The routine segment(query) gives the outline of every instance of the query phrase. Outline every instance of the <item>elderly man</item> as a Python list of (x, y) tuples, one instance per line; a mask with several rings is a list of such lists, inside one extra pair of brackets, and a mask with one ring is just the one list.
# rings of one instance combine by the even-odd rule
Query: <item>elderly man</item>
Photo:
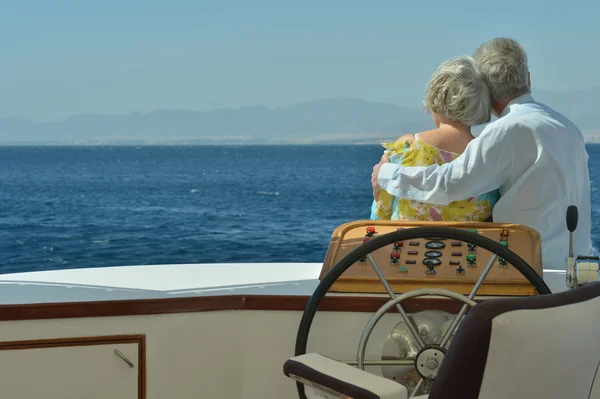
[(542, 258), (545, 269), (564, 269), (569, 243), (565, 219), (568, 205), (577, 205), (579, 213), (579, 222), (574, 239), (574, 255), (592, 255), (590, 186), (587, 154), (582, 133), (569, 119), (550, 108), (534, 100), (531, 95), (529, 70), (525, 51), (515, 40), (504, 38), (496, 38), (484, 44), (475, 52), (474, 57), (491, 93), (493, 114), (500, 118), (487, 125), (479, 137), (471, 141), (462, 155), (450, 163), (425, 167), (404, 167), (390, 163), (386, 156), (373, 168), (372, 183), (375, 196), (382, 188), (394, 196), (443, 205), (498, 189), (501, 197), (493, 209), (494, 222), (517, 223), (531, 227), (540, 233), (542, 240)]

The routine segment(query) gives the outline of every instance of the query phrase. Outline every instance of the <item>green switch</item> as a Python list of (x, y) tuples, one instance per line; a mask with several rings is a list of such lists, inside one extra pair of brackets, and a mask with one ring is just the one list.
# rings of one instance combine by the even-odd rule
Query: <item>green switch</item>
[(500, 242), (500, 246), (501, 245), (504, 247), (508, 247), (508, 242), (505, 240), (501, 240)]
[(403, 272), (404, 273), (408, 272), (408, 268), (406, 267), (399, 267), (398, 270), (399, 272)]
[(466, 257), (466, 259), (467, 261), (472, 262), (476, 261), (476, 255), (474, 254), (468, 254)]
[(475, 229), (471, 229), (468, 231), (474, 234), (478, 234), (477, 230)]

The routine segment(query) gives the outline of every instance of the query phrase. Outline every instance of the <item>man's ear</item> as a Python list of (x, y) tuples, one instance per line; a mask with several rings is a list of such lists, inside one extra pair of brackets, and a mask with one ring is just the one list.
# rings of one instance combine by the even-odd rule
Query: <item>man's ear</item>
[(528, 72), (528, 84), (531, 89), (531, 85), (530, 72)]

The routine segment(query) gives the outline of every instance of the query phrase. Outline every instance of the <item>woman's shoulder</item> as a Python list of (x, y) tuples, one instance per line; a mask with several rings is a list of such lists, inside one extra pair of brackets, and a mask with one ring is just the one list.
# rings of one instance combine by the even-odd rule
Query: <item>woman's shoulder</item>
[(404, 134), (394, 142), (382, 143), (385, 149), (384, 153), (389, 157), (391, 162), (401, 164), (407, 166), (428, 166), (434, 164), (442, 164), (451, 161), (461, 155), (470, 140), (466, 138), (464, 133), (450, 131), (443, 129), (436, 129), (421, 132), (414, 134)]
[(410, 134), (406, 134), (394, 141), (385, 142), (381, 143), (385, 150), (384, 153), (389, 156), (392, 155), (398, 155), (403, 154), (410, 150), (414, 150), (411, 147), (414, 141), (414, 135)]
[(439, 164), (448, 162), (458, 156), (450, 153), (446, 153), (420, 140), (417, 135), (409, 134), (405, 134), (394, 142), (382, 143), (385, 149), (384, 153), (389, 157), (390, 162), (406, 166), (429, 166), (436, 163)]
[(418, 133), (415, 137), (416, 140), (440, 151), (452, 154), (461, 154), (465, 149), (468, 144), (474, 137), (463, 133), (450, 130), (440, 129), (435, 129)]
[(413, 134), (404, 134), (399, 138), (395, 141), (393, 141), (382, 143), (383, 146), (388, 149), (394, 149), (398, 150), (405, 147), (409, 145), (414, 141), (415, 135)]

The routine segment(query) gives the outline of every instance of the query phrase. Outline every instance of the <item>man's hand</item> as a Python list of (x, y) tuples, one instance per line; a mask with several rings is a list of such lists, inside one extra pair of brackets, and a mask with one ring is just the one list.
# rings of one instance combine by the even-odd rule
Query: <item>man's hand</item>
[(384, 163), (389, 163), (390, 161), (388, 157), (384, 154), (381, 158), (380, 162), (376, 165), (373, 168), (372, 176), (371, 181), (373, 189), (373, 195), (376, 202), (378, 199), (379, 193), (381, 190), (381, 188), (378, 183), (378, 177), (379, 171), (381, 167)]

